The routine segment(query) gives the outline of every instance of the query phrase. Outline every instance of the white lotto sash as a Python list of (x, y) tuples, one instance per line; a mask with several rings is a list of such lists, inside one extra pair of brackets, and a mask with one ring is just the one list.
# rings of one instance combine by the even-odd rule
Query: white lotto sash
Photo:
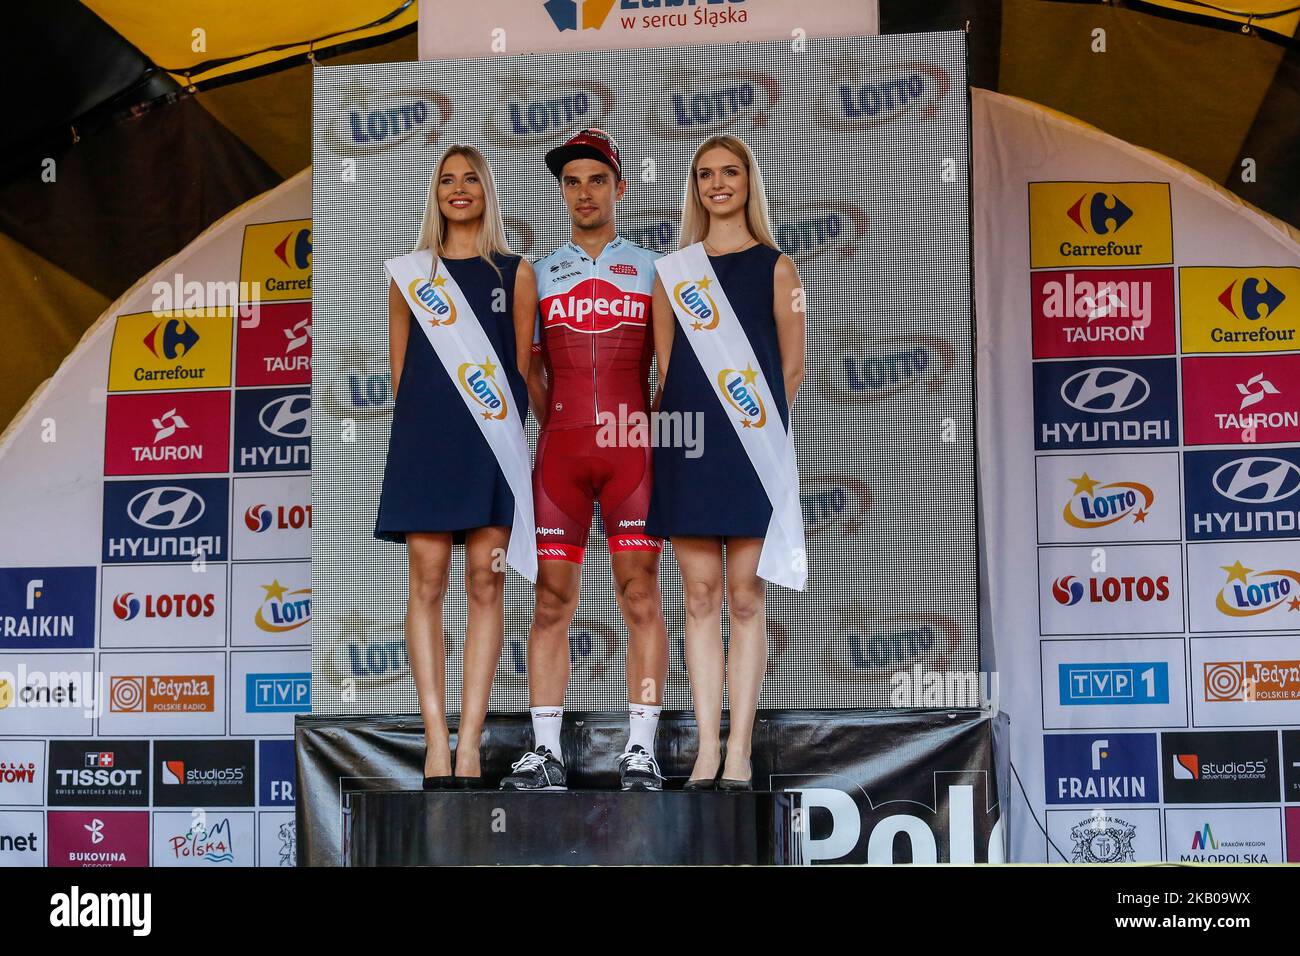
[(719, 400), (758, 475), (773, 508), (758, 565), (758, 576), (775, 584), (801, 591), (805, 589), (807, 573), (804, 531), (799, 493), (800, 488), (792, 433), (784, 427), (751, 344), (723, 290), (701, 243), (697, 243), (657, 260), (655, 264), (686, 340), (690, 343)]
[[(500, 384), (497, 379), (500, 363), (492, 345), (467, 299), (444, 264), (439, 261), (436, 275), (431, 271), (432, 253), (427, 249), (386, 260), (385, 267), (411, 308), (417, 324), (430, 343), (492, 451), (512, 491), (514, 499), (513, 525), (506, 556), (507, 563), (532, 583), (537, 577), (536, 539), (532, 498), (530, 457), (520, 413), (512, 407), (513, 396), (505, 369), (500, 371)], [(454, 472), (458, 463), (448, 460), (445, 467)]]

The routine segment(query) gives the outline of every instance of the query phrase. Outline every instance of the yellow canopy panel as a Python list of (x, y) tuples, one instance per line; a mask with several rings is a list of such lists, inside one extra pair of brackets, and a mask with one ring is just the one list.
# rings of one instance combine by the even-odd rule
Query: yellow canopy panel
[(154, 0), (85, 0), (86, 5), (161, 68), (168, 70), (180, 83), (206, 81), (306, 53), (310, 47), (321, 48), (384, 34), (407, 27), (417, 21), (417, 0), (315, 0), (311, 3), (279, 4), (265, 0), (196, 0), (175, 4), (160, 4)]
[(1206, 0), (1202, 3), (1195, 0), (1145, 0), (1153, 5), (1186, 13), (1216, 18), (1244, 24), (1248, 22), (1260, 29), (1290, 37), (1295, 35), (1300, 19), (1300, 2), (1296, 0)]

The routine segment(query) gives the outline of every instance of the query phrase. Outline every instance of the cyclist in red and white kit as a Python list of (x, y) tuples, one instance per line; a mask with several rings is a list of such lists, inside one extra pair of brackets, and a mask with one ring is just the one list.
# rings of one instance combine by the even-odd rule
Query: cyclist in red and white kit
[(649, 371), (653, 348), (651, 311), (657, 254), (616, 234), (615, 204), (626, 192), (617, 143), (604, 130), (581, 130), (546, 155), (547, 166), (557, 178), (572, 221), (571, 241), (533, 264), (538, 284), (538, 328), (528, 382), (531, 404), (541, 426), (533, 478), (539, 564), (534, 615), (528, 641), (528, 675), (535, 748), (516, 762), (500, 786), (518, 790), (565, 789), (567, 785), (560, 733), (570, 660), (568, 633), (579, 601), (581, 567), (596, 501), (600, 503), (620, 609), (628, 629), (627, 673), (630, 719), (629, 742), (619, 760), (622, 789), (660, 790), (663, 781), (653, 750), (667, 666), (668, 644), (657, 579), (662, 540), (643, 534), (651, 487), (651, 449), (646, 441), (607, 440), (625, 432), (601, 427), (610, 416), (616, 422), (649, 410)]

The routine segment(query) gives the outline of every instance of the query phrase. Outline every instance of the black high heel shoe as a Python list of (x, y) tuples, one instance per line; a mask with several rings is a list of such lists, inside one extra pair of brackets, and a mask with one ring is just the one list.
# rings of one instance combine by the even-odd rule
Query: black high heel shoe
[(683, 786), (682, 790), (691, 792), (702, 791), (712, 791), (717, 789), (718, 787), (716, 778), (704, 778), (700, 779), (689, 779)]
[(738, 780), (726, 778), (721, 778), (718, 782), (717, 789), (721, 791), (738, 792), (748, 792), (753, 791), (752, 779), (742, 780)]
[(444, 790), (454, 789), (456, 778), (450, 775), (423, 777), (423, 790), (427, 791)]
[(475, 776), (464, 776), (456, 775), (451, 778), (454, 782), (452, 789), (463, 790), (478, 790), (483, 789), (483, 779), (481, 775)]

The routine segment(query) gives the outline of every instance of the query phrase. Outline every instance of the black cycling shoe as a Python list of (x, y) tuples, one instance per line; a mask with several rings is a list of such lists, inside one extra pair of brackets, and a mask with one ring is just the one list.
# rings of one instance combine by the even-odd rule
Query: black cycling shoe
[(505, 790), (532, 791), (558, 791), (567, 790), (565, 765), (547, 748), (540, 745), (536, 750), (526, 752), (521, 759), (512, 764), (512, 773), (501, 780), (500, 789)]
[(664, 780), (653, 754), (638, 745), (634, 745), (630, 750), (621, 754), (619, 758), (621, 789), (625, 791), (662, 791)]

